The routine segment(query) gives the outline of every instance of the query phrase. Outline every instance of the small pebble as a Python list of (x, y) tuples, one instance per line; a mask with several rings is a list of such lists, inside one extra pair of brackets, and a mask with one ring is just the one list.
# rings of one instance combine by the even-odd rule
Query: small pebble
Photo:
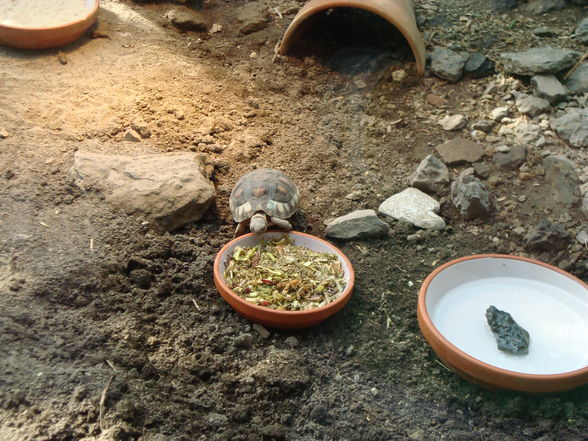
[(0, 139), (4, 139), (10, 136), (9, 132), (4, 128), (3, 128), (1, 129), (0, 130)]
[(65, 65), (68, 63), (67, 57), (65, 53), (61, 51), (59, 51), (58, 54), (58, 62), (59, 60), (60, 64)]
[(261, 337), (265, 339), (269, 337), (270, 336), (270, 332), (264, 327), (262, 325), (255, 323), (253, 326), (253, 328)]
[(392, 73), (392, 77), (394, 81), (401, 82), (407, 79), (408, 76), (405, 70), (402, 69), (398, 69), (400, 70), (397, 70)]
[(286, 338), (285, 343), (288, 346), (292, 348), (294, 348), (298, 346), (299, 344), (299, 342), (297, 338), (293, 336), (290, 336)]

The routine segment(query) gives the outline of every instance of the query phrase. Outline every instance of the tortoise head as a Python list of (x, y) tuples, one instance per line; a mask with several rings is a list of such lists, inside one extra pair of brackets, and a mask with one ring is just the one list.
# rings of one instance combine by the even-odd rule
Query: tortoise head
[(267, 218), (266, 214), (261, 212), (257, 212), (251, 217), (250, 224), (250, 229), (253, 233), (260, 234), (264, 233), (267, 229)]

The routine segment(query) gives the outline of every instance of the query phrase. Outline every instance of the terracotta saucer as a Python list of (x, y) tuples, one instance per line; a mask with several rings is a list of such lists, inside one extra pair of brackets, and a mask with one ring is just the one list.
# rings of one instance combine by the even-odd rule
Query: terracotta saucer
[[(588, 384), (588, 285), (565, 271), (537, 260), (509, 255), (475, 255), (454, 260), (435, 269), (423, 282), (419, 295), (417, 313), (420, 328), (424, 336), (444, 363), (465, 379), (491, 389), (505, 389), (537, 393), (562, 391)], [(515, 355), (498, 349), (496, 338), (487, 323), (485, 312), (491, 305), (509, 313), (518, 325), (529, 332), (530, 340), (528, 353)]]
[(81, 37), (84, 33), (96, 20), (98, 13), (100, 0), (90, 0), (88, 3), (88, 13), (81, 19), (71, 22), (49, 27), (24, 27), (8, 25), (0, 23), (0, 44), (16, 48), (25, 49), (43, 49), (61, 46), (72, 42)]
[(249, 302), (239, 296), (227, 286), (222, 277), (227, 260), (238, 246), (245, 247), (255, 246), (261, 240), (252, 233), (241, 236), (227, 243), (218, 253), (214, 262), (214, 281), (220, 295), (240, 314), (253, 321), (272, 328), (285, 329), (305, 328), (319, 324), (342, 309), (350, 299), (354, 285), (354, 272), (351, 264), (347, 257), (336, 247), (323, 239), (304, 233), (292, 231), (288, 233), (274, 231), (265, 233), (260, 239), (267, 240), (274, 237), (280, 237), (287, 233), (294, 240), (295, 245), (306, 247), (319, 252), (329, 252), (337, 255), (344, 271), (344, 276), (346, 283), (345, 289), (337, 299), (327, 305), (306, 311), (281, 311), (258, 305)]

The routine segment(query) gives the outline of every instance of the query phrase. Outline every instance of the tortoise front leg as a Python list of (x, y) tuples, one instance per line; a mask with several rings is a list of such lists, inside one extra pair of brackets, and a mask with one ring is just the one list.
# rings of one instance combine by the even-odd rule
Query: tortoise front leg
[(278, 227), (285, 230), (291, 230), (292, 226), (290, 222), (284, 219), (280, 219), (275, 217), (271, 217), (270, 219), (272, 223), (276, 225)]
[(243, 221), (239, 223), (238, 224), (236, 228), (233, 238), (233, 239), (244, 234), (247, 231), (248, 223), (247, 221)]

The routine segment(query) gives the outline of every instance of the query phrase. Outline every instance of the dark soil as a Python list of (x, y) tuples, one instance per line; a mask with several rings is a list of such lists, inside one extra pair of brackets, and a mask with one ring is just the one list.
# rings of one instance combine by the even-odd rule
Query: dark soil
[[(357, 278), (353, 298), (343, 310), (320, 326), (300, 331), (271, 331), (268, 338), (232, 310), (215, 291), (211, 265), (219, 248), (231, 238), (235, 227), (228, 209), (228, 197), (237, 178), (254, 167), (281, 167), (298, 183), (302, 196), (301, 208), (293, 220), (295, 228), (324, 237), (324, 221), (357, 209), (372, 208), (407, 186), (408, 178), (422, 158), (450, 135), (414, 116), (414, 105), (432, 91), (445, 97), (456, 110), (486, 86), (488, 80), (465, 80), (453, 85), (431, 76), (416, 77), (412, 55), (401, 38), (397, 51), (383, 43), (364, 50), (339, 44), (340, 22), (327, 25), (334, 39), (317, 29), (297, 49), (297, 57), (274, 57), (274, 47), (293, 16), (273, 16), (267, 29), (242, 37), (234, 30), (234, 8), (246, 2), (210, 0), (201, 5), (210, 22), (224, 25), (220, 34), (182, 33), (165, 25), (162, 15), (171, 5), (104, 1), (96, 28), (111, 38), (83, 39), (63, 49), (68, 64), (59, 63), (56, 50), (29, 52), (0, 47), (0, 124), (11, 136), (0, 140), (0, 437), (7, 441), (133, 440), (150, 441), (227, 440), (510, 440), (575, 441), (588, 439), (588, 385), (566, 393), (535, 395), (483, 389), (460, 378), (442, 364), (419, 331), (415, 310), (420, 283), (436, 266), (457, 257), (486, 252), (524, 254), (523, 239), (512, 232), (515, 226), (533, 224), (546, 213), (533, 204), (516, 211), (501, 206), (485, 221), (463, 222), (444, 196), (442, 212), (450, 227), (440, 232), (425, 231), (415, 239), (416, 228), (390, 220), (391, 235), (383, 239), (336, 243), (352, 262)], [(202, 220), (169, 234), (158, 234), (145, 220), (113, 211), (98, 193), (80, 191), (67, 175), (77, 149), (116, 154), (162, 153), (173, 150), (209, 152), (215, 163), (216, 204)], [(504, 26), (527, 18), (519, 8), (499, 17), (489, 11), (489, 2), (447, 2), (439, 15), (452, 23), (474, 9), (486, 33), (498, 38), (488, 53), (502, 49), (503, 29), (484, 17), (496, 17)], [(537, 193), (536, 188), (500, 171), (495, 197)], [(554, 26), (571, 26), (582, 9), (572, 7), (536, 18)], [(150, 126), (152, 137), (137, 144), (122, 140), (124, 131), (139, 120)], [(587, 282), (587, 253), (584, 249), (567, 270)], [(401, 84), (390, 79), (390, 66), (406, 68), (410, 78)], [(563, 251), (532, 256), (556, 265), (567, 257)], [(359, 202), (344, 197), (354, 190), (362, 193)], [(421, 23), (430, 36), (437, 23)], [(385, 26), (374, 17), (374, 29)]]

